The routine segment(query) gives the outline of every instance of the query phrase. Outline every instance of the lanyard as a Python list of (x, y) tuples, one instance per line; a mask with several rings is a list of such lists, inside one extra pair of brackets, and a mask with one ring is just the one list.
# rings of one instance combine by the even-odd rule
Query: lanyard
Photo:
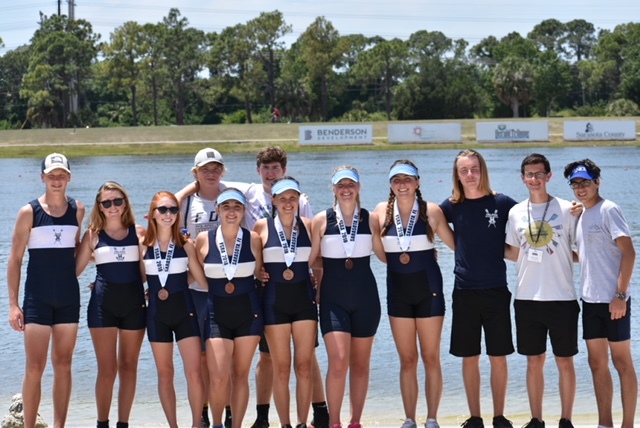
[(408, 222), (407, 227), (406, 233), (404, 233), (401, 217), (399, 211), (397, 199), (394, 203), (394, 217), (397, 235), (398, 244), (400, 248), (405, 253), (410, 247), (411, 238), (416, 221), (418, 212), (418, 204), (417, 199), (414, 202), (410, 217)]
[(343, 215), (339, 204), (336, 204), (336, 213), (338, 220), (338, 226), (341, 236), (344, 248), (347, 258), (350, 258), (353, 252), (355, 245), (355, 241), (357, 233), (359, 221), (359, 208), (357, 205), (354, 212), (351, 229), (351, 233), (347, 237), (347, 233)]
[(294, 260), (296, 255), (297, 239), (298, 237), (297, 220), (298, 219), (294, 218), (293, 223), (290, 244), (287, 244), (286, 236), (279, 216), (274, 217), (274, 223), (280, 242), (284, 255), (285, 262), (287, 267), (290, 267)]
[(243, 239), (243, 233), (242, 228), (239, 228), (235, 244), (233, 256), (230, 262), (229, 259), (221, 229), (220, 226), (216, 232), (216, 242), (219, 249), (224, 271), (226, 276), (229, 281), (234, 277), (238, 267), (238, 261)]
[(156, 264), (158, 272), (158, 276), (160, 281), (161, 287), (164, 288), (168, 278), (170, 265), (173, 256), (175, 245), (171, 239), (166, 253), (165, 264), (163, 268), (162, 262), (162, 258), (160, 250), (158, 240), (154, 244), (154, 257)]
[(533, 233), (531, 225), (531, 215), (532, 209), (530, 199), (527, 200), (528, 205), (527, 209), (528, 219), (528, 228), (531, 239), (534, 244), (537, 244), (539, 241), (543, 227), (543, 224), (550, 204), (551, 198), (549, 195), (540, 223), (535, 241), (533, 239)]

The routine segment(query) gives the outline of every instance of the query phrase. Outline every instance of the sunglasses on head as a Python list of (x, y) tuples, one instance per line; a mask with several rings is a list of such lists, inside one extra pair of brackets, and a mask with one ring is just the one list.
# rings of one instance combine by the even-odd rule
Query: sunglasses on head
[(110, 208), (113, 204), (117, 207), (118, 207), (122, 206), (124, 202), (124, 198), (113, 198), (115, 199), (100, 201), (100, 204), (106, 209)]
[(155, 209), (162, 215), (166, 214), (168, 212), (173, 215), (175, 215), (179, 212), (179, 208), (175, 206), (169, 207), (163, 206), (159, 206)]

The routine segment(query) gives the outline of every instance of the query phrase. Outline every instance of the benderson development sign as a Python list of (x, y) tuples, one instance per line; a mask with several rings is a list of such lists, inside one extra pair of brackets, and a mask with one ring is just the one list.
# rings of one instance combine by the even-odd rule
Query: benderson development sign
[(636, 140), (636, 121), (566, 121), (564, 124), (564, 140), (568, 141), (591, 140)]
[(529, 141), (549, 141), (549, 125), (547, 121), (540, 122), (537, 121), (533, 122), (480, 122), (476, 123), (476, 141), (481, 142)]
[(327, 125), (325, 126), (300, 126), (299, 131), (299, 145), (352, 145), (373, 144), (373, 125)]

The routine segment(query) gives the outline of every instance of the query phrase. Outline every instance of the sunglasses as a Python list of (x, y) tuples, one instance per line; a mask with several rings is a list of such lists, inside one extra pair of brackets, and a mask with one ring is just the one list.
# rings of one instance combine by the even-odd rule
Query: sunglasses
[(169, 207), (163, 206), (159, 206), (155, 209), (162, 215), (166, 214), (168, 212), (173, 215), (175, 215), (179, 212), (179, 208), (175, 206)]
[(124, 198), (113, 198), (115, 199), (100, 201), (100, 203), (103, 207), (103, 208), (107, 209), (114, 205), (118, 207), (122, 206), (124, 202)]

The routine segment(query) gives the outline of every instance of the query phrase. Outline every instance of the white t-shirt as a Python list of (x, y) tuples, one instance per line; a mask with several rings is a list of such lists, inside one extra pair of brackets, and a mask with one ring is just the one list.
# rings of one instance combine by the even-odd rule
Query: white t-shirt
[[(244, 219), (244, 227), (251, 231), (258, 220), (262, 218), (271, 217), (272, 209), (271, 195), (264, 191), (262, 184), (252, 184), (245, 193), (245, 196), (247, 200), (247, 210)], [(301, 195), (299, 201), (299, 208), (300, 216), (312, 219), (313, 215), (308, 198), (304, 195)]]
[(618, 237), (631, 237), (626, 220), (619, 206), (611, 201), (604, 199), (589, 209), (585, 209), (578, 221), (576, 235), (576, 241), (578, 248), (580, 263), (582, 291), (582, 300), (591, 303), (610, 303), (616, 295), (622, 254), (615, 241)]
[(571, 202), (562, 199), (554, 198), (548, 203), (547, 213), (543, 216), (547, 203), (530, 203), (528, 199), (514, 206), (509, 213), (506, 239), (506, 243), (520, 249), (517, 262), (518, 282), (514, 299), (521, 300), (548, 301), (565, 301), (576, 300), (577, 296), (573, 280), (573, 258), (571, 246), (575, 238), (575, 228), (577, 219), (570, 214)]

